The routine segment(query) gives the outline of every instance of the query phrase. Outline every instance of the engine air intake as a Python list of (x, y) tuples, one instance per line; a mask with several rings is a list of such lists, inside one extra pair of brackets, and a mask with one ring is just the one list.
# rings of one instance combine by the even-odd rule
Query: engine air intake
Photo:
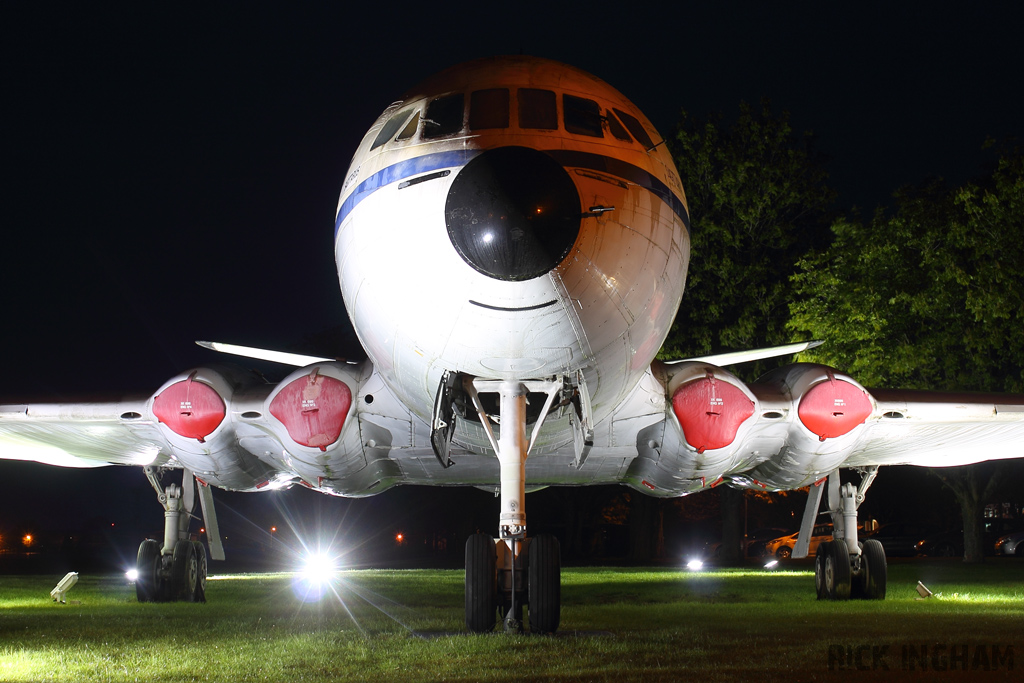
[(701, 453), (706, 450), (723, 448), (732, 444), (742, 423), (753, 415), (755, 405), (739, 388), (726, 381), (715, 377), (709, 370), (705, 376), (682, 384), (673, 394), (672, 405), (675, 414), (680, 423), (687, 443)]
[(844, 435), (863, 423), (873, 410), (872, 404), (865, 392), (853, 384), (836, 378), (829, 372), (828, 379), (813, 386), (801, 398), (798, 410), (799, 419), (807, 429), (818, 436), (820, 441)]
[(219, 426), (226, 414), (225, 403), (218, 393), (210, 386), (194, 379), (197, 373), (193, 372), (187, 379), (171, 384), (153, 400), (153, 412), (158, 420), (179, 436), (197, 439), (201, 444)]
[(270, 413), (283, 424), (291, 438), (300, 445), (324, 451), (339, 438), (352, 402), (351, 390), (345, 383), (337, 379), (319, 374), (315, 368), (310, 374), (291, 381), (275, 396), (270, 405)]

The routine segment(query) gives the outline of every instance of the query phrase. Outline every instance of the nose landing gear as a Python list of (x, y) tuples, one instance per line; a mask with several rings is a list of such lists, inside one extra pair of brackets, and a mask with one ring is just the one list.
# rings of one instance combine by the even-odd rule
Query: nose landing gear
[[(536, 436), (550, 407), (564, 384), (561, 380), (521, 382), (489, 381), (465, 378), (464, 387), (478, 414), (499, 461), (501, 506), (498, 540), (484, 534), (475, 534), (468, 539), (466, 546), (466, 626), (472, 632), (489, 632), (495, 627), (497, 608), (501, 609), (504, 632), (511, 633), (523, 632), (523, 608), (528, 607), (530, 632), (547, 634), (557, 631), (560, 621), (560, 551), (557, 539), (550, 535), (526, 537), (525, 494), (525, 463), (531, 443), (526, 436), (526, 397), (530, 391), (547, 393), (548, 399), (532, 432)], [(499, 394), (500, 426), (499, 438), (495, 439), (491, 423), (478, 396), (481, 391), (495, 391)]]

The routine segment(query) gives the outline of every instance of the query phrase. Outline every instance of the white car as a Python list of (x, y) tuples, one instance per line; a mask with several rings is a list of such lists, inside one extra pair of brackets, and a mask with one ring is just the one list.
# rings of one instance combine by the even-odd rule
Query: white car
[(997, 554), (1001, 554), (1019, 556), (1024, 556), (1024, 531), (1019, 531), (999, 538), (995, 544), (995, 550)]

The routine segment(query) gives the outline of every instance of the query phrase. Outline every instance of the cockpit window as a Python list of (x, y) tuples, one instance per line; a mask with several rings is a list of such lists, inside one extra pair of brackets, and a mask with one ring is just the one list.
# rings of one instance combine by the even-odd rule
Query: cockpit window
[(424, 123), (422, 137), (428, 139), (451, 135), (460, 131), (463, 127), (464, 95), (460, 93), (438, 98), (430, 102), (427, 107), (424, 118)]
[(632, 142), (632, 139), (627, 131), (619, 121), (610, 111), (606, 110), (605, 113), (605, 119), (607, 122), (610, 131), (615, 138), (628, 142)]
[(406, 121), (412, 109), (408, 108), (392, 116), (383, 126), (376, 137), (370, 149), (373, 150), (383, 145), (392, 139)]
[(563, 94), (563, 115), (566, 132), (595, 137), (603, 137), (603, 133), (601, 121), (601, 111), (599, 106), (595, 101), (566, 94)]
[(472, 92), (470, 98), (469, 129), (473, 130), (509, 128), (509, 106), (510, 98), (508, 89), (497, 88), (476, 91)]
[(402, 141), (410, 139), (415, 135), (420, 118), (420, 113), (417, 111), (413, 117), (409, 121), (405, 128), (400, 132), (396, 138), (396, 141)]
[(557, 130), (558, 126), (556, 103), (556, 97), (554, 91), (526, 88), (522, 88), (517, 90), (519, 127), (525, 129)]
[(627, 113), (615, 108), (613, 112), (620, 118), (622, 122), (637, 141), (648, 150), (652, 149), (655, 145), (638, 119)]

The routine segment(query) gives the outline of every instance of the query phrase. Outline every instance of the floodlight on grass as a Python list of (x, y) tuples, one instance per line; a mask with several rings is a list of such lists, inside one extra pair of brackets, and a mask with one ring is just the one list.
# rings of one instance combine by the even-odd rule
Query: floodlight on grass
[(770, 559), (764, 566), (765, 569), (772, 569), (776, 567), (779, 563), (777, 559)]
[(334, 590), (337, 581), (339, 568), (337, 558), (323, 552), (312, 552), (304, 558), (300, 569), (292, 583), (292, 589), (297, 598), (304, 602), (317, 602)]
[(703, 561), (699, 559), (693, 559), (687, 562), (687, 568), (692, 571), (698, 571), (702, 569), (703, 565)]
[(323, 583), (329, 581), (334, 573), (338, 570), (335, 560), (326, 554), (322, 553), (313, 553), (305, 559), (301, 572), (304, 579), (314, 583)]
[(78, 581), (78, 572), (68, 572), (50, 593), (51, 598), (56, 602), (62, 603), (66, 603), (66, 594)]
[(128, 582), (133, 583), (137, 581), (139, 574), (137, 568), (132, 568), (126, 571), (125, 576)]
[(920, 581), (918, 581), (916, 589), (920, 596), (921, 597), (917, 599), (923, 599), (927, 598), (932, 597), (933, 593)]

